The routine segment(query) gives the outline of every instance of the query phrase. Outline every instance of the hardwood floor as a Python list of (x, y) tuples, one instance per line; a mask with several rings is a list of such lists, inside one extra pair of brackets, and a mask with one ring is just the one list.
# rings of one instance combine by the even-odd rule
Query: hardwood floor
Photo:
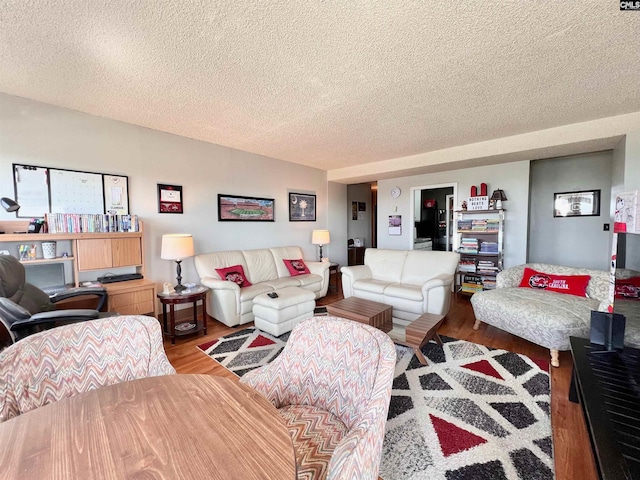
[[(580, 405), (571, 403), (568, 398), (572, 362), (570, 352), (560, 352), (560, 367), (551, 369), (552, 388), (551, 393), (552, 422), (556, 476), (556, 480), (594, 480), (598, 478)], [(440, 334), (514, 352), (521, 353), (528, 356), (550, 360), (548, 350), (495, 328), (483, 324), (477, 332), (472, 329), (475, 319), (468, 296), (453, 294), (451, 309), (439, 331)], [(209, 318), (207, 337), (201, 335), (178, 339), (174, 347), (165, 339), (165, 347), (169, 360), (179, 373), (194, 373), (226, 376), (237, 380), (236, 376), (201, 352), (196, 346), (205, 342), (247, 327), (253, 324), (231, 328)], [(317, 305), (325, 305), (341, 299), (343, 295), (333, 293), (317, 301)], [(191, 314), (190, 309), (177, 312), (179, 317), (188, 318)]]

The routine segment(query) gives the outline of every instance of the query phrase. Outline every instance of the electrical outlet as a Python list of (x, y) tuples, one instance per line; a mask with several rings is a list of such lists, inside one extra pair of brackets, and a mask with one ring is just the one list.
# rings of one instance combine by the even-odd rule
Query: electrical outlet
[(610, 225), (609, 223), (605, 223), (603, 226), (603, 231), (610, 231)]

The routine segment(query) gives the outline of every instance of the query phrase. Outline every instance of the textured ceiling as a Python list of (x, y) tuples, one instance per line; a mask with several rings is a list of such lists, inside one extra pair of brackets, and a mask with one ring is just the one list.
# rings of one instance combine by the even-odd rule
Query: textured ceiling
[(88, 113), (327, 170), (392, 159), (560, 126), (640, 111), (640, 53), (640, 12), (620, 12), (617, 0), (556, 1), (552, 0), (416, 1), (218, 1), (0, 0), (0, 91)]

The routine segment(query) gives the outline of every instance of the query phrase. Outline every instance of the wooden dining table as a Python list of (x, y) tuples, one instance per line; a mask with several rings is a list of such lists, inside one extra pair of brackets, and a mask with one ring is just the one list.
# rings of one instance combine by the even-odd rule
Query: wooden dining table
[(293, 444), (284, 423), (271, 403), (250, 387), (223, 377), (178, 374), (140, 379), (100, 388), (68, 398), (31, 411), (0, 424), (0, 479), (155, 479), (187, 479), (191, 480), (232, 479), (296, 479), (296, 462)]

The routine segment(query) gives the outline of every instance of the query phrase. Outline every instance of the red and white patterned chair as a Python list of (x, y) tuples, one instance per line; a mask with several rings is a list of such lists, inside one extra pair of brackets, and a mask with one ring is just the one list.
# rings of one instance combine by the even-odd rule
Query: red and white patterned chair
[(100, 387), (144, 377), (175, 374), (175, 370), (169, 362), (164, 351), (160, 324), (155, 318), (144, 316), (117, 316), (63, 326), (31, 335), (0, 352), (0, 422), (53, 402)]
[(396, 357), (395, 346), (386, 334), (370, 326), (339, 318), (324, 316), (305, 320), (294, 328), (282, 353), (272, 362), (243, 376), (240, 381), (254, 387), (274, 404), (287, 424), (295, 447), (299, 479), (343, 479), (364, 480), (377, 478), (391, 393)]

